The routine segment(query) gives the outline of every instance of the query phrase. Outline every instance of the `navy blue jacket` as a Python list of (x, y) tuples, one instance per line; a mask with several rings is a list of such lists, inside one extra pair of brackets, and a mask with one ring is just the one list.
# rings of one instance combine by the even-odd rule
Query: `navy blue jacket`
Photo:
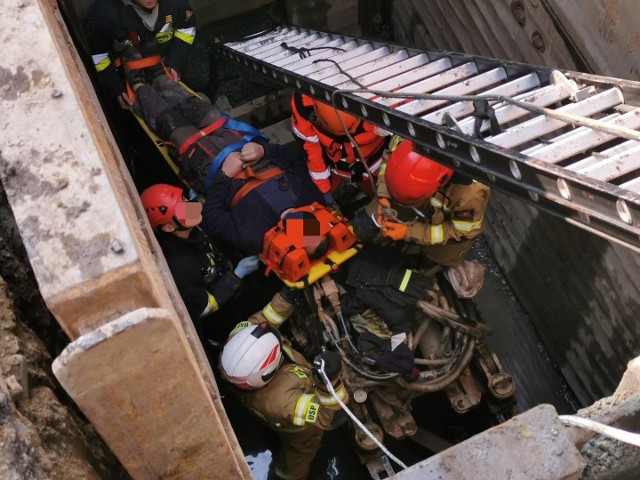
[(251, 191), (231, 209), (231, 202), (237, 191), (245, 184), (246, 180), (231, 179), (220, 170), (207, 191), (203, 212), (203, 228), (216, 241), (224, 241), (244, 255), (258, 254), (262, 251), (263, 239), (265, 233), (277, 224), (283, 211), (317, 202), (324, 204), (323, 196), (312, 181), (309, 175), (304, 155), (301, 149), (295, 145), (289, 146), (265, 144), (265, 158), (260, 162), (268, 162), (281, 168), (285, 173), (270, 179)]

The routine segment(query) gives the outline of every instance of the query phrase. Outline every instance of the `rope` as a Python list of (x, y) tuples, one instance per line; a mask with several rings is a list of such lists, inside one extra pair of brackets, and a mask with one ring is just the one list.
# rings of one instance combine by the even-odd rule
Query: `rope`
[(640, 448), (640, 434), (629, 432), (613, 427), (582, 417), (570, 415), (562, 415), (558, 418), (566, 425), (588, 429), (600, 434), (620, 441)]
[(408, 466), (396, 457), (376, 438), (344, 403), (336, 393), (331, 383), (324, 370), (325, 363), (323, 359), (318, 359), (315, 363), (322, 378), (328, 390), (340, 406), (360, 429), (393, 461), (398, 465), (404, 469)]
[(314, 62), (331, 62), (347, 77), (361, 88), (353, 89), (335, 90), (332, 94), (332, 102), (336, 105), (334, 99), (336, 95), (350, 93), (354, 94), (361, 93), (370, 93), (381, 97), (417, 100), (439, 100), (453, 102), (467, 101), (472, 102), (492, 101), (507, 103), (536, 114), (543, 115), (574, 126), (582, 126), (614, 136), (629, 140), (640, 141), (640, 132), (624, 126), (612, 125), (586, 117), (572, 114), (559, 112), (545, 107), (541, 107), (500, 94), (460, 95), (397, 93), (370, 89), (341, 68), (335, 60), (325, 59), (320, 59)]

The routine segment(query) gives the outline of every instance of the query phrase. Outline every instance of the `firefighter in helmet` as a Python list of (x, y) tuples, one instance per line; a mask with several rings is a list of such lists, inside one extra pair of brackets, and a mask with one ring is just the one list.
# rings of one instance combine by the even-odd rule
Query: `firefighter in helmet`
[(381, 156), (385, 149), (389, 137), (381, 135), (378, 128), (353, 116), (337, 110), (330, 105), (313, 99), (299, 93), (294, 93), (292, 97), (292, 127), (294, 135), (301, 141), (306, 155), (307, 164), (310, 176), (329, 204), (334, 203), (332, 193), (343, 181), (350, 181), (356, 184), (371, 197), (373, 193), (367, 171), (357, 159), (356, 150), (345, 132), (346, 128), (361, 151), (371, 173), (376, 174), (382, 162)]
[(199, 226), (202, 220), (202, 204), (198, 201), (188, 201), (182, 189), (168, 184), (155, 184), (144, 190), (140, 197), (152, 228), (162, 249), (179, 292), (191, 317), (198, 327), (199, 320), (218, 310), (220, 306), (236, 295), (241, 286), (241, 279), (258, 268), (258, 260), (256, 256), (243, 258), (234, 269), (228, 260), (217, 251)]
[(126, 108), (131, 102), (126, 92), (124, 75), (119, 65), (121, 54), (131, 47), (140, 50), (146, 60), (145, 67), (157, 57), (157, 65), (161, 59), (175, 81), (180, 81), (180, 72), (189, 49), (194, 42), (196, 31), (196, 18), (188, 0), (95, 0), (88, 11), (87, 22), (87, 33), (89, 46), (100, 83), (109, 97), (117, 100), (122, 108)]
[(413, 142), (395, 137), (391, 143), (392, 151), (386, 163), (381, 167), (377, 185), (378, 198), (356, 213), (354, 220), (354, 230), (360, 240), (382, 242), (386, 240), (405, 242), (419, 246), (421, 251), (431, 262), (451, 267), (459, 264), (474, 241), (484, 230), (483, 219), (490, 195), (489, 187), (463, 176), (423, 155), (417, 153)]
[[(316, 368), (312, 367), (300, 353), (292, 349), (290, 344), (277, 330), (294, 311), (294, 291), (286, 288), (274, 296), (269, 304), (246, 321), (239, 323), (231, 333), (220, 356), (220, 368), (223, 378), (233, 385), (234, 392), (245, 406), (277, 433), (281, 441), (281, 446), (275, 457), (274, 472), (279, 479), (295, 480), (307, 478), (311, 463), (320, 447), (324, 431), (338, 428), (340, 421), (336, 413), (340, 408), (338, 401), (329, 391)], [(339, 354), (327, 350), (318, 356), (324, 363), (324, 369), (338, 398), (345, 403), (348, 399), (348, 394), (340, 378), (341, 362)]]

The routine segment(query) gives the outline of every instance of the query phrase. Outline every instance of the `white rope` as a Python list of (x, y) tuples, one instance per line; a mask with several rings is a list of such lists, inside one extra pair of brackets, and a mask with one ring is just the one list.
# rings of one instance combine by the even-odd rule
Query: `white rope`
[(640, 448), (640, 434), (629, 432), (613, 427), (582, 417), (569, 415), (562, 415), (558, 417), (564, 424), (576, 427), (586, 428), (595, 432), (620, 441)]
[(315, 363), (322, 378), (328, 390), (341, 407), (361, 430), (393, 461), (404, 469), (408, 466), (396, 457), (376, 438), (344, 403), (336, 393), (331, 383), (324, 370), (325, 363), (323, 359), (318, 359)]

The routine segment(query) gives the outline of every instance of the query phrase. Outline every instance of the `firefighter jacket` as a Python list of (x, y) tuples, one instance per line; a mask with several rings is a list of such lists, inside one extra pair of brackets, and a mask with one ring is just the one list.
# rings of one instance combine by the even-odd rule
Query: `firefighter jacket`
[[(328, 193), (331, 189), (331, 183), (330, 178), (333, 173), (337, 175), (349, 178), (355, 182), (361, 181), (364, 169), (357, 160), (355, 149), (346, 135), (340, 137), (326, 133), (318, 126), (315, 116), (312, 98), (295, 92), (292, 96), (292, 129), (295, 136), (303, 141), (309, 173), (314, 182), (322, 193)], [(366, 122), (361, 122), (353, 136), (355, 143), (359, 146), (363, 156), (371, 172), (375, 174), (380, 167), (381, 159), (388, 137), (378, 135), (373, 131), (376, 127)]]
[(299, 148), (273, 144), (264, 144), (265, 157), (251, 168), (258, 173), (264, 172), (273, 165), (280, 168), (281, 172), (265, 181), (249, 192), (234, 204), (235, 195), (251, 180), (246, 178), (228, 178), (220, 168), (206, 192), (206, 200), (203, 211), (203, 224), (206, 232), (216, 241), (222, 241), (232, 246), (244, 255), (258, 254), (262, 251), (264, 234), (277, 224), (282, 213), (287, 209), (299, 207), (316, 202), (324, 204), (323, 196), (311, 181)]
[[(324, 430), (332, 430), (335, 412), (341, 409), (336, 399), (321, 385), (316, 385), (312, 378), (310, 365), (303, 355), (293, 349), (287, 340), (283, 338), (283, 350), (286, 360), (268, 384), (256, 390), (248, 390), (236, 389), (241, 401), (255, 414), (264, 421), (273, 429), (279, 432), (296, 432), (311, 426)], [(252, 324), (257, 324), (267, 321), (277, 329), (293, 312), (295, 307), (289, 303), (278, 292), (264, 309), (251, 316), (247, 321), (239, 323), (231, 334)], [(332, 384), (340, 400), (346, 403), (349, 395), (339, 378)]]
[(89, 10), (87, 20), (87, 33), (89, 46), (98, 77), (106, 92), (111, 97), (115, 97), (125, 91), (124, 77), (114, 63), (123, 51), (132, 46), (139, 48), (143, 56), (160, 54), (165, 65), (180, 71), (188, 49), (195, 39), (196, 27), (195, 16), (188, 0), (158, 0), (157, 6), (150, 12), (138, 6), (135, 0), (96, 0)]
[(167, 232), (159, 231), (157, 237), (179, 292), (192, 319), (200, 318), (216, 311), (239, 291), (242, 282), (233, 272), (232, 264), (217, 251), (200, 228), (195, 227), (187, 240)]
[[(471, 246), (473, 239), (479, 236), (484, 230), (483, 219), (490, 195), (490, 187), (455, 173), (450, 182), (428, 199), (415, 207), (407, 207), (394, 202), (387, 189), (384, 177), (385, 163), (378, 177), (378, 197), (390, 199), (392, 209), (397, 210), (398, 218), (404, 222), (413, 222), (409, 226), (404, 240), (420, 246), (424, 254), (433, 261), (441, 265), (452, 266), (460, 262)], [(371, 212), (376, 207), (370, 206)]]

